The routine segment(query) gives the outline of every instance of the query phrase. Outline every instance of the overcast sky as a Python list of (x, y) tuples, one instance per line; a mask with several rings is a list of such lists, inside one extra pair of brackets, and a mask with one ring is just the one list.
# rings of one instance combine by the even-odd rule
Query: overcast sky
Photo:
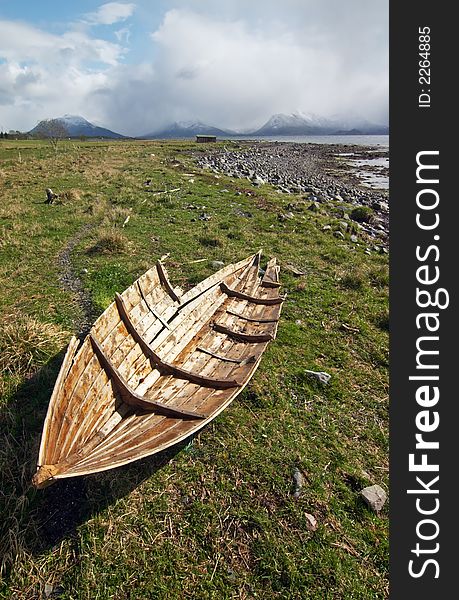
[(255, 128), (263, 124), (272, 114), (302, 112), (328, 116), (347, 114), (381, 124), (388, 123), (388, 0), (144, 0), (102, 3), (92, 0), (65, 2), (58, 0), (25, 1), (1, 0), (0, 5), (0, 129), (30, 130), (40, 119), (61, 116), (66, 113), (81, 115), (94, 123), (128, 135), (144, 134), (176, 120), (200, 120), (208, 124), (237, 129)]

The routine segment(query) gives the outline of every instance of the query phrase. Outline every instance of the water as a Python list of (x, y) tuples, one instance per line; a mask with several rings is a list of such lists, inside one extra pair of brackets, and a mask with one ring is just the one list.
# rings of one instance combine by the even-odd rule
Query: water
[(255, 140), (276, 142), (308, 143), (325, 144), (335, 144), (373, 146), (377, 146), (388, 151), (389, 147), (389, 135), (313, 135), (309, 136), (235, 136), (227, 139), (242, 140)]
[[(351, 166), (356, 168), (356, 174), (366, 186), (375, 189), (389, 189), (389, 179), (387, 175), (387, 170), (389, 167), (389, 157), (384, 155), (376, 158), (352, 160), (348, 161)], [(370, 167), (371, 169), (366, 169), (366, 167)]]
[(254, 140), (278, 142), (330, 144), (337, 144), (365, 146), (369, 146), (377, 149), (379, 156), (373, 156), (367, 159), (362, 159), (360, 151), (357, 155), (359, 158), (353, 158), (355, 152), (337, 152), (336, 156), (345, 160), (352, 168), (356, 176), (361, 180), (362, 184), (372, 189), (378, 189), (387, 190), (389, 187), (389, 178), (386, 171), (389, 167), (389, 135), (315, 135), (313, 136), (243, 136), (233, 137), (230, 139), (247, 140)]

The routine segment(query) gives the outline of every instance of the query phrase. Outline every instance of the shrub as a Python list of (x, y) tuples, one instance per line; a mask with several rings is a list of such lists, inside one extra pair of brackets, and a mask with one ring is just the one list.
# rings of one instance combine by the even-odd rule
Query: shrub
[(347, 289), (358, 290), (362, 290), (365, 286), (366, 281), (366, 277), (364, 273), (358, 269), (354, 271), (350, 272), (343, 276), (341, 280), (341, 285)]
[(364, 206), (360, 206), (353, 209), (350, 214), (351, 219), (357, 222), (361, 223), (363, 222), (370, 223), (374, 220), (374, 215), (373, 211), (370, 207)]

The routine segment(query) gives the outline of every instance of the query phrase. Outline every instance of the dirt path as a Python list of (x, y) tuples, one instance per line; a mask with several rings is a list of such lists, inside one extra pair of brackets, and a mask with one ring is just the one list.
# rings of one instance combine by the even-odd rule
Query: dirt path
[(81, 280), (72, 263), (72, 252), (79, 243), (89, 232), (95, 226), (92, 224), (86, 224), (71, 238), (65, 247), (58, 256), (58, 263), (61, 273), (59, 279), (64, 289), (71, 291), (74, 297), (79, 310), (75, 316), (73, 322), (74, 329), (79, 338), (83, 338), (87, 334), (98, 314), (93, 303), (89, 292), (85, 289)]

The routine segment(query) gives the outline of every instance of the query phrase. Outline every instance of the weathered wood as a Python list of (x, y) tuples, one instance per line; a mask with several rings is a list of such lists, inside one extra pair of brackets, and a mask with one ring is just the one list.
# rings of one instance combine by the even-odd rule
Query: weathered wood
[(272, 288), (278, 288), (282, 285), (279, 282), (275, 281), (274, 281), (269, 278), (264, 277), (261, 283), (262, 288), (263, 287)]
[(219, 332), (230, 336), (234, 338), (245, 342), (254, 343), (267, 342), (272, 340), (273, 338), (272, 334), (268, 333), (256, 334), (248, 334), (241, 332), (235, 331), (225, 326), (218, 323), (213, 323), (213, 329)]
[(227, 294), (230, 297), (235, 297), (256, 304), (267, 305), (280, 304), (285, 300), (281, 296), (273, 298), (265, 298), (257, 297), (247, 294), (243, 293), (231, 288), (223, 281), (220, 285), (223, 292)]
[(89, 334), (90, 339), (96, 354), (102, 366), (114, 383), (120, 394), (124, 402), (130, 406), (147, 410), (151, 410), (163, 415), (178, 418), (197, 418), (199, 419), (206, 418), (206, 415), (191, 412), (173, 408), (159, 402), (151, 401), (136, 394), (128, 385), (125, 380), (116, 368), (105, 355), (101, 347), (93, 335)]
[(146, 356), (151, 359), (157, 368), (164, 373), (173, 375), (180, 378), (186, 379), (194, 383), (219, 389), (225, 389), (233, 387), (240, 387), (239, 383), (233, 380), (221, 380), (212, 378), (204, 377), (198, 374), (188, 371), (162, 360), (160, 356), (152, 349), (138, 333), (135, 329), (125, 309), (121, 296), (116, 293), (116, 302), (121, 316), (129, 332), (133, 338), (139, 345)]
[(278, 291), (279, 269), (274, 260), (269, 261), (263, 279), (259, 275), (260, 252), (240, 262), (226, 266), (184, 294), (173, 288), (161, 263), (144, 274), (121, 294), (95, 322), (88, 337), (77, 351), (77, 341), (72, 341), (58, 377), (43, 430), (37, 472), (33, 481), (37, 487), (43, 487), (58, 479), (97, 472), (128, 463), (161, 450), (197, 431), (226, 408), (247, 384), (255, 372), (267, 345), (275, 336), (283, 300)]
[(154, 308), (150, 306), (144, 294), (139, 280), (137, 283), (139, 291), (140, 294), (145, 304), (150, 312), (168, 329), (170, 329), (168, 322), (163, 319), (161, 315), (157, 312), (156, 312)]
[(255, 361), (255, 357), (253, 355), (247, 359), (238, 359), (232, 358), (215, 353), (205, 348), (198, 346), (196, 350), (207, 354), (221, 361), (233, 363), (241, 365), (248, 364)]
[(269, 318), (269, 319), (258, 317), (258, 318), (245, 315), (235, 311), (228, 309), (227, 308), (227, 313), (234, 316), (246, 321), (256, 323), (276, 323), (278, 320), (278, 318)]
[(180, 303), (180, 297), (176, 293), (173, 288), (169, 280), (165, 269), (161, 262), (162, 261), (158, 261), (156, 266), (161, 283), (167, 292), (174, 301)]

